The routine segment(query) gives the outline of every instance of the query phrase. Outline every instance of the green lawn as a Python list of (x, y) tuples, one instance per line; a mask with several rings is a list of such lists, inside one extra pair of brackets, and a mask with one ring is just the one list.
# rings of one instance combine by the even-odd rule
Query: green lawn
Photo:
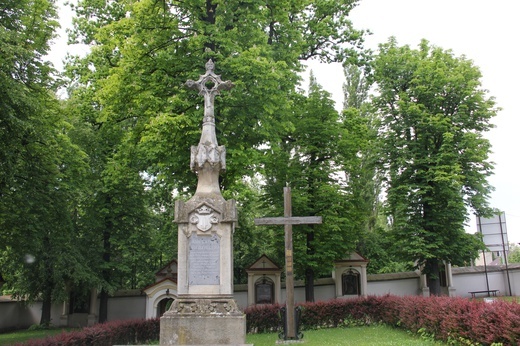
[[(421, 346), (446, 345), (443, 343), (430, 341), (413, 335), (409, 333), (386, 326), (381, 325), (379, 326), (342, 328), (305, 331), (302, 345), (309, 346), (346, 346), (350, 345), (361, 346)], [(247, 336), (247, 342), (259, 346), (274, 346), (278, 338), (277, 334), (256, 334)]]
[[(422, 339), (407, 332), (381, 325), (381, 326), (343, 328), (331, 329), (326, 329), (305, 331), (302, 344), (306, 346), (346, 346), (350, 345), (363, 346), (421, 346), (444, 345), (443, 343)], [(0, 345), (11, 345), (18, 342), (22, 342), (30, 339), (43, 338), (47, 336), (61, 333), (63, 329), (48, 329), (50, 330), (20, 331), (10, 333), (0, 334)], [(275, 345), (278, 338), (278, 334), (249, 334), (247, 337), (247, 343), (251, 343), (257, 346), (271, 346)]]
[[(44, 338), (47, 336), (58, 334), (65, 330), (61, 328), (50, 329), (32, 330), (33, 331), (26, 330), (22, 330), (14, 332), (0, 334), (0, 345), (11, 345), (17, 343), (26, 341), (32, 339)], [(73, 329), (65, 329), (67, 330), (71, 330)]]

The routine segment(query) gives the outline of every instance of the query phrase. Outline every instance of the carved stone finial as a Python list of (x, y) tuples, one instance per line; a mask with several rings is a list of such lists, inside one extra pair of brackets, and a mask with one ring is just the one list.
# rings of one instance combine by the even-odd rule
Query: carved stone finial
[(218, 184), (218, 175), (220, 170), (225, 170), (226, 165), (225, 156), (226, 151), (224, 146), (218, 146), (215, 129), (214, 108), (214, 100), (216, 95), (220, 94), (220, 90), (227, 90), (233, 87), (232, 81), (222, 81), (220, 75), (214, 74), (215, 63), (210, 59), (206, 64), (206, 73), (200, 76), (197, 81), (189, 80), (184, 84), (189, 88), (196, 90), (204, 97), (204, 112), (201, 137), (198, 146), (192, 146), (190, 166), (191, 170), (199, 175), (199, 184), (197, 188), (198, 191), (215, 191), (220, 187), (212, 185)]
[(235, 85), (230, 81), (222, 81), (220, 75), (216, 75), (214, 72), (215, 64), (211, 59), (205, 64), (206, 69), (206, 73), (204, 75), (200, 75), (199, 79), (197, 81), (189, 80), (184, 84), (191, 89), (198, 90), (200, 95), (204, 96), (209, 95), (213, 97), (219, 94), (221, 90), (227, 90), (231, 89)]
[(213, 61), (210, 58), (206, 64), (205, 63), (206, 71), (209, 72), (213, 72), (214, 70), (215, 65)]

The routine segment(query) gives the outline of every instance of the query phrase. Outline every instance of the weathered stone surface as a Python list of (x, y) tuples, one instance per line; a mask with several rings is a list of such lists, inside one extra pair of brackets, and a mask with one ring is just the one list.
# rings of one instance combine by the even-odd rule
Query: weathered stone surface
[(183, 298), (173, 302), (171, 309), (161, 317), (160, 345), (243, 345), (245, 342), (246, 327), (245, 320), (245, 316), (238, 308), (234, 299), (208, 299), (204, 298), (198, 299)]

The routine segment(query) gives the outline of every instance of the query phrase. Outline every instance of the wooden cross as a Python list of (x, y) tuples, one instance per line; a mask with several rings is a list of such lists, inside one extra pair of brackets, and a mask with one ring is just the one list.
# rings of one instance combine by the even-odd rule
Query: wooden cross
[(291, 195), (291, 191), (290, 187), (284, 187), (284, 217), (254, 218), (255, 225), (285, 225), (285, 258), (286, 280), (286, 313), (287, 333), (284, 339), (298, 339), (295, 329), (294, 302), (294, 288), (293, 265), (293, 250), (292, 229), (292, 225), (313, 224), (322, 224), (322, 216), (300, 217), (292, 217)]

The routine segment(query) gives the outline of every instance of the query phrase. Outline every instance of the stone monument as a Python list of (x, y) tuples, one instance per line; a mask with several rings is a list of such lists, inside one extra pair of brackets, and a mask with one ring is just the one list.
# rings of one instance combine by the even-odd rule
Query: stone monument
[(198, 146), (192, 146), (190, 167), (198, 176), (198, 183), (195, 195), (186, 202), (178, 200), (175, 205), (175, 221), (178, 225), (178, 297), (160, 320), (160, 345), (239, 345), (245, 343), (246, 327), (245, 315), (240, 311), (233, 297), (233, 255), (232, 242), (237, 216), (234, 200), (226, 201), (222, 196), (219, 185), (219, 173), (226, 169), (225, 156), (225, 147), (218, 145), (215, 131), (214, 100), (221, 90), (228, 90), (234, 85), (229, 81), (223, 82), (220, 77), (214, 73), (214, 64), (210, 59), (206, 64), (206, 73), (196, 81), (189, 80), (185, 83), (188, 87), (199, 91), (199, 95), (204, 96), (204, 113), (201, 138)]

